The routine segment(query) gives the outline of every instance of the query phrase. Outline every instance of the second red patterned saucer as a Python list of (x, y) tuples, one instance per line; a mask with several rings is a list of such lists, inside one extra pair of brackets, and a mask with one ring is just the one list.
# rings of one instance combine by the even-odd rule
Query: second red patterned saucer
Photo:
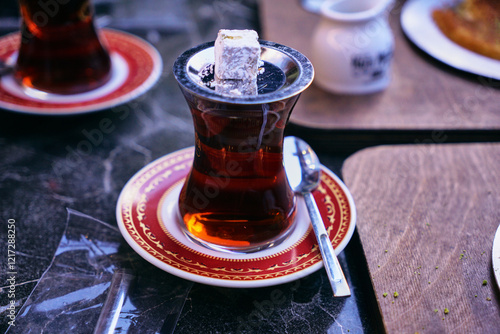
[[(154, 47), (145, 41), (131, 34), (111, 29), (102, 29), (102, 35), (110, 51), (112, 66), (111, 79), (104, 85), (94, 90), (79, 94), (64, 95), (47, 93), (22, 87), (15, 81), (12, 75), (5, 75), (0, 78), (0, 108), (16, 112), (40, 115), (69, 115), (93, 112), (114, 107), (136, 98), (151, 88), (159, 79), (162, 69), (162, 61), (159, 53)], [(20, 40), (20, 33), (14, 33), (0, 38), (0, 59), (10, 65), (14, 63)]]

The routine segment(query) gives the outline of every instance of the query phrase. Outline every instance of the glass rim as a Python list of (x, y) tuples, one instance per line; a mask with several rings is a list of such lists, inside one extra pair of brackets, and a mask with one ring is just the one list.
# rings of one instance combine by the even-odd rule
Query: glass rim
[[(193, 94), (201, 97), (207, 100), (230, 104), (246, 104), (250, 105), (255, 104), (271, 103), (293, 97), (301, 93), (312, 83), (314, 75), (314, 69), (312, 64), (308, 58), (298, 51), (290, 47), (273, 42), (259, 39), (260, 46), (264, 51), (269, 50), (276, 51), (283, 56), (282, 62), (278, 64), (272, 63), (280, 68), (287, 77), (290, 69), (285, 67), (292, 62), (295, 64), (298, 74), (291, 84), (285, 87), (280, 88), (275, 91), (256, 95), (242, 96), (230, 96), (221, 94), (212, 89), (192, 80), (188, 72), (197, 73), (190, 65), (194, 57), (204, 50), (213, 49), (215, 41), (207, 42), (189, 49), (182, 53), (175, 61), (173, 67), (174, 76), (181, 87)], [(205, 65), (211, 64), (206, 62)]]

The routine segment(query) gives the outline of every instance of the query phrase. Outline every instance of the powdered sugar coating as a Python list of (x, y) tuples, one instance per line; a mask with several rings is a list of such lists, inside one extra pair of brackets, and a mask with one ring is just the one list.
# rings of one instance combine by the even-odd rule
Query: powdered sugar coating
[(253, 30), (231, 30), (224, 29), (219, 30), (214, 49), (215, 56), (214, 75), (216, 92), (226, 95), (238, 96), (245, 95), (257, 95), (257, 77), (261, 63), (260, 58), (261, 49), (258, 40), (258, 34)]

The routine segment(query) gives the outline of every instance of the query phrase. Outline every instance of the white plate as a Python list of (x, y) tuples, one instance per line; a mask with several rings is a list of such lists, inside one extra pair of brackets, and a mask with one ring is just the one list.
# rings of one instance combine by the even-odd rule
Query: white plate
[(492, 256), (492, 262), (494, 273), (498, 287), (500, 288), (500, 224), (496, 232), (493, 245)]
[(442, 8), (450, 5), (450, 0), (409, 0), (403, 7), (401, 17), (401, 22), (402, 28), (409, 39), (421, 49), (438, 60), (460, 70), (487, 77), (500, 80), (500, 61), (486, 57), (466, 49), (452, 41), (444, 35), (435, 23), (432, 17), (432, 11), (437, 8)]

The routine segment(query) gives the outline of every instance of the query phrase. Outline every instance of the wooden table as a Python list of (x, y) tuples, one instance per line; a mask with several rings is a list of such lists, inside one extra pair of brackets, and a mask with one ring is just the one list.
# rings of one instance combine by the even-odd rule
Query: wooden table
[[(389, 21), (395, 37), (395, 50), (391, 85), (384, 91), (379, 93), (359, 96), (339, 95), (328, 93), (313, 85), (303, 93), (291, 116), (291, 129), (312, 141), (329, 142), (332, 150), (354, 150), (364, 146), (385, 143), (437, 143), (463, 141), (483, 141), (500, 140), (500, 82), (456, 70), (432, 58), (412, 45), (402, 31), (400, 23), (400, 13), (404, 1), (398, 0), (389, 15)], [(263, 38), (287, 45), (297, 49), (309, 57), (311, 37), (320, 19), (320, 15), (307, 12), (300, 6), (298, 0), (262, 0), (260, 5)], [(324, 148), (324, 144), (317, 147)]]
[(346, 160), (342, 171), (346, 184), (350, 189), (357, 207), (357, 228), (367, 262), (372, 283), (385, 328), (390, 333), (498, 333), (500, 329), (500, 291), (495, 281), (492, 266), (492, 247), (494, 235), (500, 220), (500, 144), (452, 144), (448, 145), (420, 145), (384, 146), (366, 149), (357, 153)]

